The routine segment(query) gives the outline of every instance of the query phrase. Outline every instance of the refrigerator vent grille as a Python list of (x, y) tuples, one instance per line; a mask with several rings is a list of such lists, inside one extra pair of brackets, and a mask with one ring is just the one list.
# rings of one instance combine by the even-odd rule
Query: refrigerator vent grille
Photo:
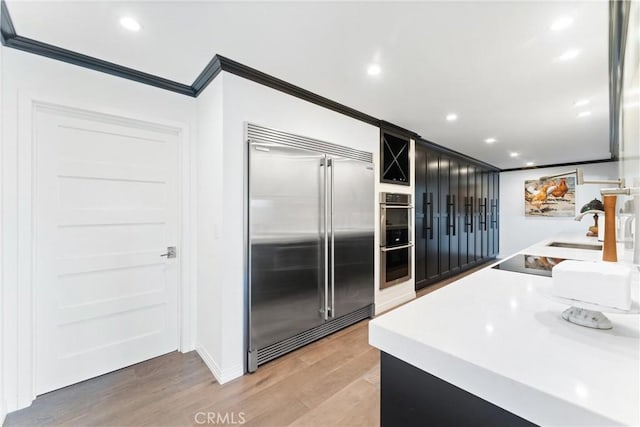
[(298, 334), (290, 338), (281, 341), (264, 348), (257, 351), (257, 364), (260, 365), (303, 346), (326, 336), (332, 333), (358, 322), (371, 316), (373, 306), (369, 305), (351, 313), (327, 322), (314, 328)]
[(335, 144), (267, 128), (255, 124), (247, 123), (247, 137), (252, 142), (275, 143), (312, 151), (324, 153), (371, 163), (373, 162), (373, 154), (368, 152), (354, 149)]

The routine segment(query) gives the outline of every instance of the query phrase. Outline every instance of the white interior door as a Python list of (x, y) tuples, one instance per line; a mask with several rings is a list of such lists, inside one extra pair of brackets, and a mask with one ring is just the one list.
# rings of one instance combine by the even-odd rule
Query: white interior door
[(39, 109), (34, 114), (35, 150), (35, 200), (36, 358), (36, 393), (40, 394), (121, 368), (178, 349), (178, 261), (160, 256), (178, 243), (178, 134), (170, 130), (138, 122), (91, 114), (84, 115), (58, 110)]

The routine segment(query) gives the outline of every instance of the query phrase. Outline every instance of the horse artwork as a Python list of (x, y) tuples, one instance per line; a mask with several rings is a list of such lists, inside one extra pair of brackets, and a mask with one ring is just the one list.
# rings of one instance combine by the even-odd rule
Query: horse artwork
[(556, 178), (542, 181), (540, 180), (529, 180), (525, 181), (524, 189), (525, 207), (525, 216), (530, 217), (573, 217), (576, 215), (575, 198), (575, 177), (566, 177), (562, 178)]

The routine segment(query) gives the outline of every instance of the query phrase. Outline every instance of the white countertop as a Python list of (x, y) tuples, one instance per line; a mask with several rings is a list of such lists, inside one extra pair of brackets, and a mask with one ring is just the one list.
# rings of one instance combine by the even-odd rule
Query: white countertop
[[(640, 425), (640, 316), (605, 313), (615, 326), (610, 330), (598, 330), (582, 327), (563, 320), (560, 315), (567, 306), (545, 297), (541, 290), (550, 286), (552, 278), (493, 269), (487, 267), (371, 321), (369, 325), (369, 343), (383, 351), (532, 422), (541, 425)], [(595, 238), (560, 235), (521, 251), (528, 254), (586, 260), (601, 260), (601, 251), (559, 248), (545, 246), (552, 241), (584, 243), (597, 243)], [(636, 267), (632, 291), (633, 299), (638, 299), (638, 272)], [(619, 259), (626, 259), (627, 255), (619, 245)]]

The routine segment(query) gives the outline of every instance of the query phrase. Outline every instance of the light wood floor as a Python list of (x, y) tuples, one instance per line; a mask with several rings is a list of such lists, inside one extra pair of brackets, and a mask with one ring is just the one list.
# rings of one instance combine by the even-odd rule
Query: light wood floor
[[(202, 424), (208, 415), (212, 419), (210, 425), (239, 424), (261, 426), (379, 426), (379, 351), (368, 345), (368, 321), (363, 321), (260, 367), (256, 373), (244, 376), (222, 386), (217, 383), (196, 352), (184, 354), (175, 352), (40, 396), (29, 408), (9, 414), (4, 425), (13, 426), (71, 425), (76, 426), (181, 426)], [(422, 296), (462, 277), (458, 276), (418, 291), (418, 296)]]

